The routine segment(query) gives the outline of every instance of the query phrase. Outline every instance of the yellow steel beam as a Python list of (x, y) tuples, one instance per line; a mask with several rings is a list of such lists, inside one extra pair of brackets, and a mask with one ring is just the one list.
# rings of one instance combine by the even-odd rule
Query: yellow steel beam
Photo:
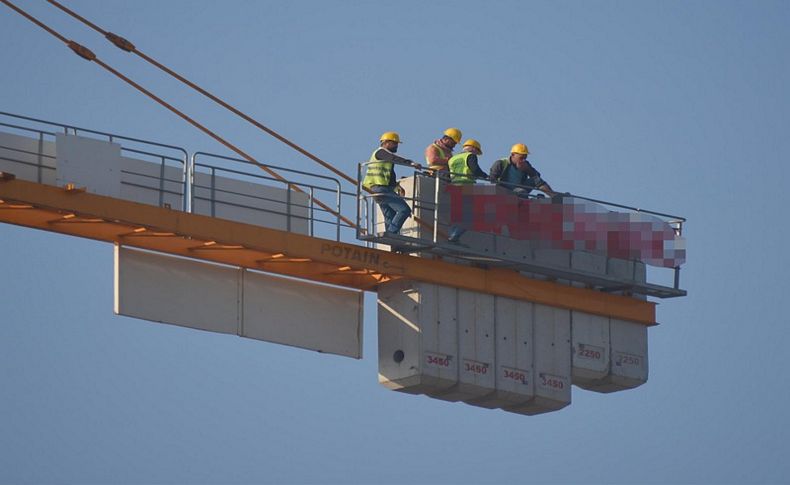
[(0, 221), (55, 232), (276, 273), (337, 285), (369, 290), (388, 280), (404, 278), (518, 299), (651, 325), (655, 324), (655, 303), (528, 278), (513, 270), (498, 268), (480, 268), (455, 264), (435, 259), (421, 258), (222, 219), (199, 215), (103, 196), (25, 181), (0, 179), (0, 209)]

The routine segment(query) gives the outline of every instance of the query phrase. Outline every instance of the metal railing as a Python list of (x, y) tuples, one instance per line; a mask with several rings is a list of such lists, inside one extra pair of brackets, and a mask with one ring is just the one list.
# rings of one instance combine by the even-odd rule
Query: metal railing
[[(69, 124), (54, 122), (0, 111), (0, 126), (26, 134), (34, 133), (38, 141), (38, 152), (32, 152), (13, 147), (0, 146), (7, 151), (14, 153), (37, 156), (37, 163), (26, 162), (10, 156), (0, 157), (6, 161), (37, 168), (36, 182), (43, 183), (45, 170), (55, 171), (54, 163), (55, 157), (44, 152), (44, 143), (52, 143), (59, 133), (92, 138), (119, 144), (122, 154), (145, 161), (152, 161), (159, 166), (159, 176), (155, 177), (148, 174), (122, 169), (122, 174), (154, 182), (150, 185), (121, 180), (122, 184), (146, 190), (154, 190), (158, 192), (159, 205), (164, 207), (166, 194), (174, 195), (181, 198), (181, 209), (188, 210), (188, 187), (187, 178), (189, 155), (184, 148), (152, 141), (79, 127)], [(166, 174), (168, 166), (176, 167), (181, 175), (180, 179), (169, 178)], [(171, 153), (162, 153), (157, 149), (166, 149)], [(44, 164), (45, 160), (53, 161), (52, 165)], [(180, 190), (170, 189), (172, 185), (178, 186)], [(19, 123), (27, 122), (28, 127)], [(29, 126), (31, 123), (42, 127)]]
[[(429, 214), (428, 220), (423, 218), (418, 222), (424, 227), (417, 234), (423, 233), (429, 236), (413, 237), (402, 235), (394, 235), (377, 230), (381, 223), (378, 219), (374, 203), (378, 194), (367, 193), (361, 185), (367, 167), (371, 162), (360, 162), (357, 169), (357, 177), (360, 182), (357, 188), (357, 237), (369, 244), (384, 244), (396, 247), (409, 249), (413, 252), (427, 251), (442, 254), (466, 255), (473, 256), (474, 251), (468, 250), (463, 246), (449, 245), (440, 236), (441, 232), (440, 225), (450, 225), (442, 211), (449, 211), (449, 202), (442, 202), (442, 188), (450, 184), (451, 173), (412, 170), (411, 193), (405, 193), (401, 196), (411, 208), (413, 216)], [(679, 216), (640, 208), (564, 192), (554, 196), (570, 197), (601, 205), (611, 212), (623, 212), (644, 214), (655, 217), (669, 225), (677, 236), (681, 236), (686, 218)], [(535, 186), (529, 185), (508, 184), (509, 190), (522, 189), (522, 194), (513, 194), (527, 200), (537, 200), (546, 197)], [(665, 293), (669, 296), (679, 296), (686, 293), (679, 288), (680, 266), (672, 267), (674, 283), (671, 287), (655, 287), (654, 294), (661, 294), (661, 289), (676, 290)], [(440, 181), (433, 183), (434, 192), (430, 198), (425, 194), (415, 194), (420, 178)], [(476, 181), (480, 181), (497, 185), (502, 184), (491, 183), (488, 179), (475, 177)], [(553, 276), (562, 273), (564, 278), (570, 275), (566, 272), (550, 272)], [(411, 169), (407, 165), (403, 169)]]
[[(426, 216), (417, 221), (421, 227), (417, 231), (422, 237), (399, 237), (395, 240), (377, 230), (377, 212), (374, 208), (376, 194), (367, 193), (358, 182), (355, 192), (343, 191), (339, 179), (282, 166), (253, 163), (247, 160), (199, 151), (191, 156), (181, 147), (8, 113), (0, 111), (0, 126), (27, 135), (33, 134), (37, 144), (36, 148), (0, 145), (0, 160), (35, 169), (34, 179), (41, 184), (45, 179), (54, 181), (55, 161), (54, 148), (49, 143), (60, 133), (91, 137), (119, 144), (123, 154), (137, 160), (154, 160), (160, 169), (158, 174), (122, 170), (125, 180), (121, 183), (135, 188), (158, 191), (158, 205), (165, 206), (167, 196), (181, 197), (181, 210), (197, 212), (238, 220), (251, 219), (253, 224), (268, 225), (259, 221), (274, 219), (281, 229), (338, 240), (363, 241), (368, 245), (406, 243), (413, 251), (433, 251), (443, 254), (463, 254), (464, 250), (456, 246), (448, 250), (441, 228), (447, 221), (443, 211), (449, 210), (449, 203), (443, 201), (441, 188), (449, 182), (450, 174), (444, 172), (412, 171), (412, 192), (403, 196), (415, 215)], [(602, 205), (612, 211), (628, 211), (657, 217), (671, 226), (677, 235), (682, 235), (685, 218), (678, 216), (568, 193), (562, 195)], [(433, 197), (414, 193), (420, 180), (440, 181), (432, 185)], [(351, 209), (350, 204), (355, 204), (356, 225), (350, 224), (342, 213)], [(523, 199), (536, 199), (542, 195), (528, 193), (536, 188), (532, 186), (515, 186), (524, 189)], [(357, 168), (357, 180), (361, 182), (369, 162), (361, 162)], [(264, 167), (285, 174), (281, 179), (260, 170)], [(674, 288), (679, 289), (679, 267), (675, 267)], [(167, 168), (177, 166), (180, 177), (175, 178)]]
[[(269, 226), (339, 240), (355, 241), (353, 214), (341, 215), (344, 210), (351, 208), (357, 195), (353, 192), (343, 191), (339, 179), (282, 166), (252, 163), (246, 160), (199, 151), (191, 155), (182, 147), (0, 111), (0, 129), (7, 133), (32, 138), (32, 142), (0, 144), (0, 161), (11, 167), (19, 166), (17, 176), (39, 183), (57, 184), (55, 143), (59, 135), (75, 135), (118, 144), (124, 159), (155, 163), (158, 169), (148, 166), (138, 169), (127, 163), (121, 168), (121, 184), (137, 192), (137, 197), (169, 208), (174, 199), (178, 199), (178, 208), (187, 212), (196, 212), (194, 204), (200, 205), (208, 215), (255, 223), (277, 221)], [(284, 174), (283, 180), (261, 170), (261, 166)], [(147, 190), (157, 191), (158, 197), (139, 196)]]
[[(192, 212), (202, 202), (208, 204), (209, 215), (216, 216), (218, 207), (224, 206), (283, 217), (287, 231), (294, 231), (294, 221), (301, 221), (306, 227), (306, 233), (311, 236), (321, 235), (338, 241), (342, 239), (342, 230), (355, 228), (342, 220), (341, 216), (348, 203), (353, 201), (356, 194), (342, 190), (340, 181), (335, 178), (272, 164), (254, 163), (243, 159), (197, 151), (191, 158), (190, 185), (192, 189), (190, 193)], [(262, 166), (282, 174), (282, 180), (261, 171)], [(269, 188), (273, 187), (280, 190), (258, 190), (264, 184)], [(331, 209), (323, 208), (316, 202), (320, 200)], [(212, 164), (200, 160), (210, 158)], [(245, 185), (245, 181), (259, 186)], [(344, 198), (348, 201), (344, 207)]]

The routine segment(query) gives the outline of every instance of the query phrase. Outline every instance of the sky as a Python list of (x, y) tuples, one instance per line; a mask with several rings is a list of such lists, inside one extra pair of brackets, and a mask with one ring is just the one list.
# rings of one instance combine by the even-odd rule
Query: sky
[[(399, 153), (414, 158), (449, 125), (482, 142), (484, 169), (517, 141), (530, 146), (530, 159), (555, 189), (687, 217), (688, 260), (680, 275), (688, 297), (659, 301), (656, 326), (649, 330), (650, 381), (626, 393), (600, 394), (573, 388), (573, 403), (562, 411), (529, 417), (389, 391), (377, 383), (375, 294), (366, 294), (363, 360), (356, 360), (112, 315), (112, 245), (0, 224), (0, 483), (787, 483), (790, 381), (783, 370), (790, 348), (790, 330), (782, 309), (790, 266), (787, 197), (790, 107), (790, 1), (601, 1), (387, 2), (72, 0), (64, 3), (100, 26), (128, 38), (142, 50), (349, 173), (372, 151), (381, 132), (397, 130), (404, 141)], [(230, 156), (230, 152), (96, 66), (76, 57), (59, 41), (0, 4), (0, 110)], [(19, 0), (19, 4), (66, 36), (92, 48), (100, 58), (264, 161), (313, 171), (313, 163), (183, 87), (136, 57), (122, 52), (42, 0)]]

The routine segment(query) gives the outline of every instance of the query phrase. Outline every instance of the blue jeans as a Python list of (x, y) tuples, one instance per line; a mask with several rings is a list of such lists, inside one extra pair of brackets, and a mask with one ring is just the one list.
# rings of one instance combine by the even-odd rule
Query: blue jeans
[(402, 197), (396, 194), (392, 187), (382, 186), (371, 186), (370, 191), (375, 194), (374, 199), (380, 207), (384, 216), (385, 222), (385, 232), (398, 233), (405, 221), (411, 214), (411, 209)]

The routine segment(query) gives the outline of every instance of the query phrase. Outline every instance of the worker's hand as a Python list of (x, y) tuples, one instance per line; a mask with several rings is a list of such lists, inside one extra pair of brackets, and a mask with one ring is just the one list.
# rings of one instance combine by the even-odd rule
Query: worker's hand
[(414, 162), (412, 163), (412, 167), (416, 169), (417, 170), (422, 170), (423, 168), (421, 164)]
[(394, 189), (397, 195), (401, 196), (401, 197), (405, 196), (405, 189), (399, 184), (397, 184)]

